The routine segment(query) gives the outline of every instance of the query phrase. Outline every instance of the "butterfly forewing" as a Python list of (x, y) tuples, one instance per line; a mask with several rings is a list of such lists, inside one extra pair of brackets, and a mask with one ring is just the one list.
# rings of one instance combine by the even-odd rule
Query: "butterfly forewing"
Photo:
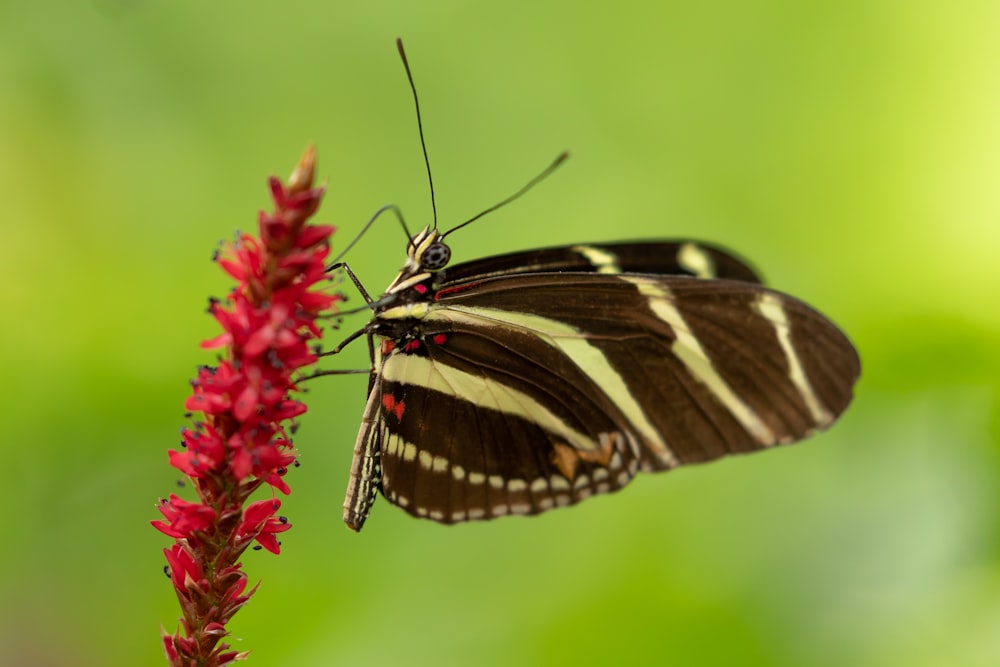
[(705, 278), (721, 278), (760, 283), (761, 279), (747, 262), (716, 246), (694, 241), (651, 241), (643, 242), (600, 243), (553, 247), (493, 256), (450, 266), (442, 271), (438, 283), (439, 287), (496, 276), (508, 276), (517, 274), (550, 272), (645, 273), (672, 275), (687, 275)]
[[(370, 331), (384, 337), (374, 361), (372, 389), (357, 446), (345, 511), (347, 524), (359, 530), (378, 490), (412, 514), (447, 523), (515, 514), (533, 514), (623, 487), (639, 469), (653, 471), (792, 442), (830, 424), (847, 406), (860, 366), (852, 346), (834, 325), (801, 301), (761, 287), (749, 266), (716, 248), (673, 242), (570, 246), (489, 258), (451, 267), (423, 280), (402, 274), (393, 285), (407, 285), (399, 300), (415, 306), (378, 313)], [(700, 280), (689, 275), (732, 278), (728, 280)]]

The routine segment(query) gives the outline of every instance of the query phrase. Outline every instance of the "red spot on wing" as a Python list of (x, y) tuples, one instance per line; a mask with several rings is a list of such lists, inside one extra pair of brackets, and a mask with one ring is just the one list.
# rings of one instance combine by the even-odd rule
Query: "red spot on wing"
[(435, 301), (439, 300), (444, 297), (449, 296), (478, 287), (481, 283), (479, 282), (470, 282), (457, 285), (438, 291), (434, 297)]
[(381, 351), (383, 356), (390, 354), (394, 350), (396, 346), (395, 341), (387, 339), (382, 342)]
[(389, 413), (394, 414), (397, 420), (401, 420), (405, 410), (405, 402), (401, 400), (397, 400), (392, 394), (387, 394), (382, 396), (382, 402), (384, 410)]
[(412, 340), (405, 345), (403, 349), (408, 352), (414, 352), (420, 349), (420, 341), (416, 340)]
[(433, 336), (432, 341), (437, 345), (443, 345), (447, 339), (447, 335), (442, 333), (443, 334), (437, 334)]
[(428, 290), (427, 286), (422, 284), (418, 284), (413, 287), (413, 288), (417, 293), (422, 294), (426, 294)]

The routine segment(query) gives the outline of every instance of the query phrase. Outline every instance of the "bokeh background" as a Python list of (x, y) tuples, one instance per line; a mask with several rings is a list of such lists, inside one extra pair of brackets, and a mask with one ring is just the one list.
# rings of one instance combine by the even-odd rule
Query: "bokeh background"
[[(163, 664), (158, 628), (174, 629), (179, 609), (161, 569), (167, 539), (148, 526), (158, 497), (176, 490), (177, 474), (167, 466), (195, 365), (212, 359), (197, 343), (215, 333), (204, 302), (228, 286), (209, 258), (219, 239), (254, 225), (269, 173), (288, 174), (306, 144), (316, 142), (329, 193), (318, 219), (335, 223), (342, 247), (381, 203), (398, 203), (415, 227), (429, 220), (429, 203), (410, 96), (392, 39), (404, 36), (420, 92), (443, 225), (457, 223), (517, 188), (565, 148), (572, 160), (529, 196), (453, 237), (458, 260), (547, 244), (639, 237), (694, 237), (725, 243), (761, 266), (771, 284), (813, 303), (840, 324), (857, 343), (865, 366), (854, 406), (834, 429), (801, 446), (635, 481), (625, 492), (539, 517), (448, 528), (413, 519), (380, 500), (362, 535), (351, 534), (340, 523), (340, 507), (367, 381), (358, 375), (315, 382), (297, 442), (303, 464), (288, 477), (294, 491), (282, 508), (294, 524), (279, 557), (252, 551), (244, 567), (263, 588), (231, 625), (255, 665), (493, 665), (630, 664), (906, 667), (1000, 664), (1000, 426), (998, 420), (1000, 297), (1000, 4), (988, 1), (736, 2), (509, 0), (503, 3), (423, 2), (38, 0), (0, 3), (0, 350), (4, 537), (0, 552), (0, 662), (31, 667)], [(387, 217), (350, 254), (353, 267), (372, 292), (386, 286), (403, 260), (404, 236)], [(364, 344), (339, 359), (341, 367), (364, 367)]]

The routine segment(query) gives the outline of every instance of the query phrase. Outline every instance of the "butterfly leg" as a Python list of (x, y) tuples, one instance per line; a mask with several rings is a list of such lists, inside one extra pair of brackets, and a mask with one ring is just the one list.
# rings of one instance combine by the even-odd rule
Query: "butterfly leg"
[(329, 274), (338, 269), (344, 269), (348, 276), (364, 299), (367, 304), (372, 304), (372, 299), (354, 272), (346, 262), (339, 262), (328, 266), (326, 270)]

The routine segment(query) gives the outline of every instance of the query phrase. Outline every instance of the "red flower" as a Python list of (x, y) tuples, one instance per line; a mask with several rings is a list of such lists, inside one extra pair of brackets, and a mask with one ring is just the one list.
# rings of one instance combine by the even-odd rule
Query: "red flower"
[(171, 493), (170, 500), (162, 500), (159, 509), (168, 521), (152, 521), (152, 525), (166, 535), (177, 538), (194, 538), (195, 531), (204, 531), (212, 525), (216, 518), (216, 511), (211, 507), (202, 504), (186, 501)]
[[(237, 283), (225, 301), (211, 300), (209, 310), (224, 332), (202, 343), (202, 348), (222, 350), (217, 366), (200, 368), (184, 407), (203, 416), (182, 432), (182, 450), (168, 450), (169, 464), (189, 477), (199, 499), (191, 502), (172, 494), (158, 506), (165, 519), (151, 522), (154, 527), (177, 541), (164, 551), (171, 580), (182, 609), (181, 627), (174, 635), (164, 634), (164, 647), (170, 664), (215, 667), (244, 659), (247, 653), (228, 650), (226, 623), (256, 590), (246, 592), (247, 578), (237, 559), (254, 542), (276, 555), (280, 550), (276, 535), (291, 528), (285, 517), (275, 516), (281, 502), (272, 493), (291, 493), (284, 476), (297, 457), (285, 424), (307, 411), (305, 405), (293, 397), (298, 373), (318, 359), (312, 349), (321, 333), (316, 318), (332, 309), (341, 296), (322, 291), (319, 285), (328, 279), (325, 266), (332, 226), (307, 224), (322, 198), (322, 189), (312, 187), (316, 157), (310, 148), (285, 186), (276, 178), (268, 180), (275, 209), (258, 217), (259, 239), (244, 233), (219, 253), (218, 263)], [(273, 497), (243, 505), (260, 486), (269, 486)]]
[(262, 547), (275, 554), (279, 553), (280, 549), (278, 542), (274, 536), (287, 530), (291, 527), (286, 518), (272, 516), (280, 507), (279, 499), (257, 501), (248, 506), (244, 511), (243, 518), (237, 531), (238, 539), (244, 542), (254, 538)]

